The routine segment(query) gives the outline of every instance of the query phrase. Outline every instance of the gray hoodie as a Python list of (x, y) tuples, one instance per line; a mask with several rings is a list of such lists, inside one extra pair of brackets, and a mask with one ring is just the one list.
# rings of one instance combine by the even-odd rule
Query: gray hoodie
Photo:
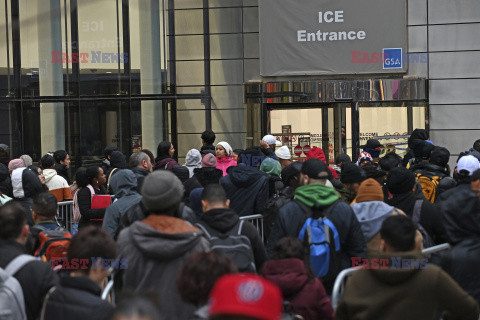
[(394, 209), (395, 208), (381, 201), (367, 201), (365, 202), (355, 203), (351, 206), (361, 226), (362, 231), (366, 241), (368, 242), (370, 240), (379, 232), (382, 225), (383, 221), (391, 215)]
[(196, 307), (182, 301), (177, 290), (176, 281), (182, 261), (193, 252), (210, 250), (210, 243), (199, 229), (180, 219), (168, 216), (151, 214), (145, 220), (135, 222), (128, 228), (121, 231), (118, 241), (119, 257), (127, 259), (128, 263), (127, 269), (123, 270), (123, 288), (132, 290), (136, 293), (154, 291), (159, 295), (162, 319), (168, 320), (179, 319), (187, 319), (194, 314)]
[(189, 178), (193, 177), (195, 167), (196, 168), (201, 168), (202, 157), (200, 152), (199, 151), (195, 149), (191, 149), (187, 154), (185, 159), (186, 161), (185, 165), (188, 169), (190, 173)]

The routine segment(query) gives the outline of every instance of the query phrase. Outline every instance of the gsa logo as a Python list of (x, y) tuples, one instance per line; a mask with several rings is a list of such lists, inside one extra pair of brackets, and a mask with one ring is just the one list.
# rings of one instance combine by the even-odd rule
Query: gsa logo
[(403, 59), (402, 48), (385, 48), (382, 50), (384, 59), (383, 62), (383, 69), (401, 69), (403, 66)]

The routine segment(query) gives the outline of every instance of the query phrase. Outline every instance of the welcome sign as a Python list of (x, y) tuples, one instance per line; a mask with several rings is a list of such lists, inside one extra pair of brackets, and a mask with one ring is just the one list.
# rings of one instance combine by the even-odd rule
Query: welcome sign
[(260, 35), (260, 64), (262, 76), (319, 75), (393, 73), (406, 73), (409, 58), (405, 58), (407, 50), (406, 0), (259, 0)]

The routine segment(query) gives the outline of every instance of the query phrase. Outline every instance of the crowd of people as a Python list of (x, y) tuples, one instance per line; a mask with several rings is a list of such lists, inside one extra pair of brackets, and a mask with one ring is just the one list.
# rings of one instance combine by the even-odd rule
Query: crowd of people
[[(174, 160), (174, 145), (166, 140), (158, 145), (156, 156), (149, 150), (136, 151), (128, 158), (115, 147), (106, 147), (102, 166), (81, 167), (70, 178), (70, 155), (63, 150), (44, 155), (36, 167), (28, 154), (11, 160), (4, 156), (0, 160), (0, 314), (8, 319), (152, 319), (276, 320), (283, 319), (479, 319), (480, 283), (480, 140), (475, 141), (472, 148), (460, 155), (453, 170), (449, 167), (450, 151), (430, 141), (427, 130), (415, 129), (408, 140), (408, 152), (403, 158), (394, 152), (383, 154), (379, 140), (368, 140), (357, 160), (340, 153), (331, 165), (320, 147), (312, 147), (303, 161), (293, 161), (289, 148), (281, 145), (271, 134), (264, 136), (257, 147), (233, 149), (227, 141), (216, 142), (215, 132), (205, 131), (201, 136), (202, 148), (188, 151), (184, 166)], [(349, 268), (358, 268), (348, 280), (338, 306), (331, 303), (334, 282), (340, 272)], [(58, 202), (73, 200), (72, 227), (58, 211)], [(421, 250), (448, 242), (450, 249), (426, 257)], [(263, 232), (242, 217), (258, 214), (263, 216)], [(108, 295), (101, 297), (108, 278), (114, 279), (114, 286)]]

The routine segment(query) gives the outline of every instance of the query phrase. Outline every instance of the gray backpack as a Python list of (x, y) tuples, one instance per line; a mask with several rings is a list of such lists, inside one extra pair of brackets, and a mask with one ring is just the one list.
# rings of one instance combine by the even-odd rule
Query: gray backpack
[(210, 241), (212, 246), (212, 251), (218, 251), (223, 252), (231, 258), (240, 272), (246, 272), (255, 273), (256, 271), (255, 262), (252, 248), (249, 238), (240, 234), (245, 220), (240, 220), (231, 230), (225, 233), (222, 233), (212, 228), (204, 223), (198, 223), (196, 224), (206, 235)]
[(23, 254), (16, 257), (7, 265), (5, 269), (0, 268), (0, 319), (4, 320), (25, 320), (26, 318), (25, 305), (23, 293), (21, 286), (17, 279), (12, 276), (23, 267), (27, 263), (36, 259), (32, 256)]

